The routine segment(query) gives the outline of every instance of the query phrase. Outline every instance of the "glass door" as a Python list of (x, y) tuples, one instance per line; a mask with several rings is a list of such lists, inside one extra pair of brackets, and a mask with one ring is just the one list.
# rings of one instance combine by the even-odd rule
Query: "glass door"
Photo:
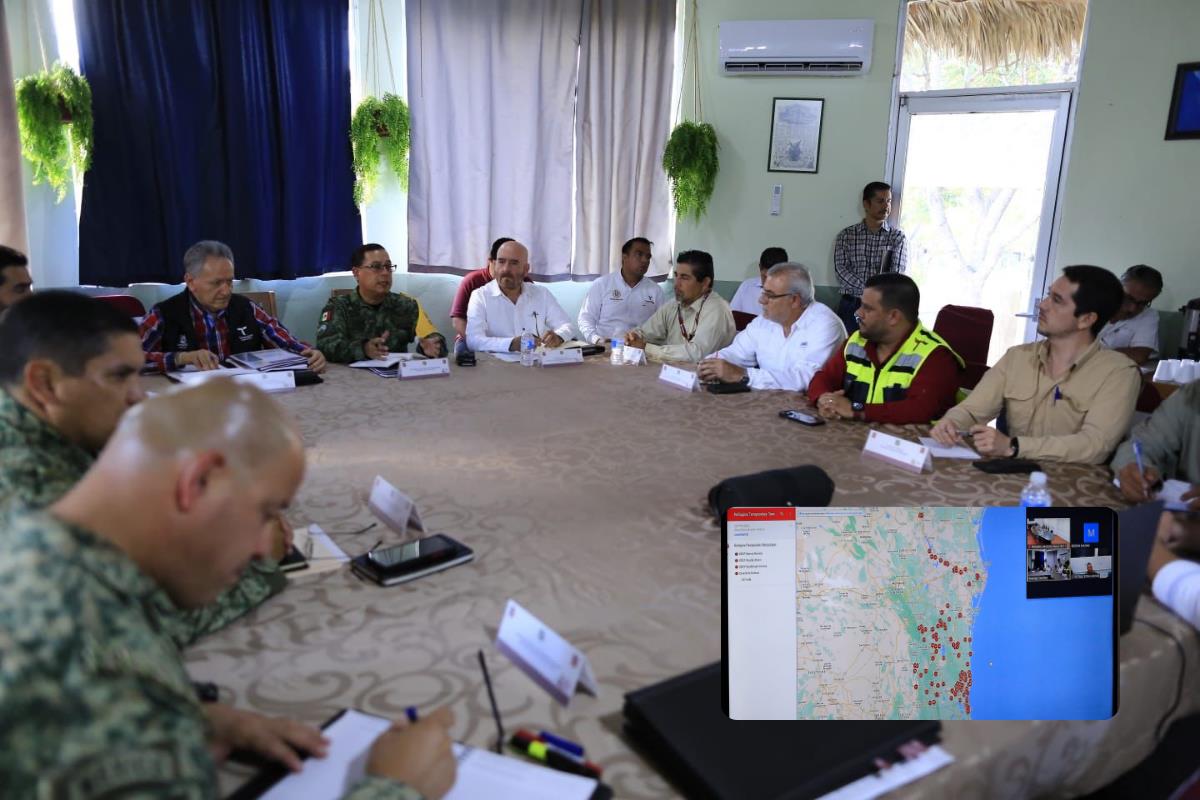
[(899, 224), (908, 239), (908, 273), (918, 283), (922, 297), (921, 319), (931, 327), (939, 310), (947, 304), (987, 307), (995, 314), (988, 363), (993, 365), (1008, 347), (1033, 339), (1037, 323), (1029, 313), (1047, 282), (1052, 223), (1057, 196), (1071, 92), (1065, 90), (1033, 93), (987, 92), (971, 95), (901, 97), (893, 190), (899, 198)]

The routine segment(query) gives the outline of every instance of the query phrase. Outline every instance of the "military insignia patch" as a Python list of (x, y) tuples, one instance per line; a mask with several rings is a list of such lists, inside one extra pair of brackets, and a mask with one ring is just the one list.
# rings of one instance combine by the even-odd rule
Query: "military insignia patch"
[(323, 313), (320, 321), (323, 323), (328, 322), (332, 319), (333, 313), (331, 309), (326, 309)]

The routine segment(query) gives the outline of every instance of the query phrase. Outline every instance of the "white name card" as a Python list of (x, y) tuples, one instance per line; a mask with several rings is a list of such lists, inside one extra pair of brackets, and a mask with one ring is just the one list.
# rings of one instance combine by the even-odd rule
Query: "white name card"
[(232, 376), (235, 382), (244, 383), (256, 386), (263, 391), (269, 393), (293, 392), (296, 388), (295, 373), (289, 370), (280, 371), (263, 373), (259, 372), (243, 374)]
[(674, 387), (683, 389), (687, 391), (694, 391), (698, 383), (698, 377), (696, 373), (691, 371), (664, 364), (660, 373), (659, 379)]
[(880, 460), (910, 472), (919, 473), (932, 469), (932, 456), (928, 447), (895, 437), (871, 429), (862, 453), (863, 456)]
[(424, 530), (418, 511), (413, 500), (381, 476), (376, 475), (368, 502), (368, 507), (386, 526), (403, 536), (410, 527), (423, 532)]
[(622, 353), (623, 364), (639, 365), (647, 363), (644, 349), (624, 345)]
[(445, 377), (450, 375), (449, 362), (447, 358), (435, 358), (433, 359), (419, 359), (405, 360), (398, 362), (398, 378), (403, 379), (438, 377)]
[(541, 358), (541, 363), (543, 367), (557, 366), (575, 364), (582, 364), (584, 359), (581, 349), (577, 348), (559, 349), (550, 349), (545, 351)]
[(533, 680), (565, 707), (579, 688), (596, 697), (598, 690), (596, 679), (585, 655), (511, 598), (506, 605), (496, 639), (497, 648)]

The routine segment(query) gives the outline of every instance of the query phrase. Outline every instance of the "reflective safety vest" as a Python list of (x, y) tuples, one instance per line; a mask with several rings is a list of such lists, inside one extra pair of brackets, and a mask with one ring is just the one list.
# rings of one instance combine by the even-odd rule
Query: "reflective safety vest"
[(927, 357), (940, 347), (945, 347), (959, 363), (960, 369), (965, 368), (965, 362), (944, 339), (918, 322), (910, 335), (882, 366), (876, 367), (868, 357), (866, 347), (867, 341), (860, 331), (856, 331), (848, 340), (844, 349), (846, 368), (843, 387), (846, 396), (852, 403), (875, 404), (903, 400), (914, 377)]

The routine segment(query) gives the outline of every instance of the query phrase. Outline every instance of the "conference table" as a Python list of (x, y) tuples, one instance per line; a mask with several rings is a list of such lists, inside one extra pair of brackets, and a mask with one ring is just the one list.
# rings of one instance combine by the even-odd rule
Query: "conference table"
[[(721, 555), (719, 523), (706, 511), (706, 491), (723, 478), (779, 467), (816, 463), (836, 481), (835, 506), (1015, 505), (1026, 476), (983, 474), (965, 461), (937, 459), (933, 473), (912, 474), (860, 455), (869, 425), (845, 422), (810, 428), (779, 418), (779, 410), (804, 406), (802, 397), (781, 391), (722, 395), (682, 391), (658, 380), (658, 366), (614, 366), (598, 356), (577, 365), (530, 369), (481, 355), (475, 368), (452, 368), (450, 377), (401, 381), (339, 366), (330, 367), (323, 384), (276, 396), (299, 423), (307, 448), (307, 473), (288, 516), (296, 526), (316, 523), (351, 556), (399, 538), (381, 525), (355, 534), (374, 520), (365, 500), (377, 474), (413, 497), (428, 531), (448, 533), (476, 550), (474, 562), (388, 589), (365, 582), (346, 568), (307, 577), (299, 572), (282, 594), (185, 651), (193, 679), (216, 682), (224, 700), (243, 708), (318, 724), (347, 706), (398, 719), (411, 704), (425, 710), (448, 704), (457, 716), (452, 735), (469, 744), (488, 747), (497, 735), (476, 654), (485, 651), (505, 729), (545, 729), (583, 743), (619, 798), (660, 798), (680, 795), (621, 735), (622, 695), (721, 658)], [(903, 797), (1012, 797), (1077, 794), (1097, 788), (1133, 766), (1153, 748), (1154, 727), (1173, 704), (1177, 677), (1196, 687), (1200, 642), (1194, 630), (1146, 596), (1137, 613), (1172, 634), (1186, 650), (1186, 675), (1175, 643), (1143, 623), (1121, 640), (1121, 712), (1107, 722), (947, 722), (943, 744), (955, 763), (894, 793)], [(597, 675), (599, 695), (578, 694), (563, 708), (494, 648), (501, 612), (511, 597), (583, 651)], [(1046, 464), (1055, 504), (1122, 506), (1105, 467)], [(231, 764), (222, 769), (222, 790), (228, 792), (250, 773)], [(1174, 715), (1197, 711), (1200, 694), (1187, 689)], [(883, 431), (914, 440), (924, 427), (879, 426)], [(1040, 676), (1029, 691), (1053, 690)]]

